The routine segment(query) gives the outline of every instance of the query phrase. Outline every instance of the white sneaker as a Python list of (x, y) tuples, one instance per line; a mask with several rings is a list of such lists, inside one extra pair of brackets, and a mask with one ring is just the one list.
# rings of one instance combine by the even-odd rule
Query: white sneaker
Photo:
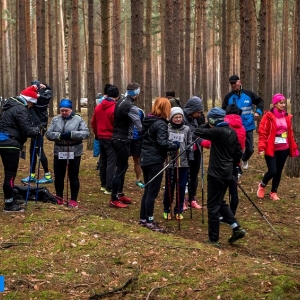
[(243, 169), (247, 170), (248, 168), (248, 161), (243, 161), (242, 159), (242, 165)]

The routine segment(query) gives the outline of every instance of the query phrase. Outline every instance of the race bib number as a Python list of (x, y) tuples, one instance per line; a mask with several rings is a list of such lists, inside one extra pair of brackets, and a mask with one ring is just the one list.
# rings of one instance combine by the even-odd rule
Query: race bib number
[(74, 152), (59, 152), (58, 155), (58, 159), (74, 159)]
[(287, 142), (286, 138), (280, 137), (275, 137), (275, 144), (283, 144), (287, 143)]
[(174, 141), (183, 142), (184, 140), (184, 134), (180, 134), (171, 132), (169, 134), (169, 140)]

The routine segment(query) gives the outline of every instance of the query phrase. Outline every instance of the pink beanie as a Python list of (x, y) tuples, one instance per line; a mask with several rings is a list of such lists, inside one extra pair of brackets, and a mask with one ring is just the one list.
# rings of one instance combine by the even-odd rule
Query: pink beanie
[(272, 104), (274, 105), (282, 100), (286, 100), (284, 95), (283, 95), (279, 93), (278, 93), (274, 95), (273, 94), (272, 100)]

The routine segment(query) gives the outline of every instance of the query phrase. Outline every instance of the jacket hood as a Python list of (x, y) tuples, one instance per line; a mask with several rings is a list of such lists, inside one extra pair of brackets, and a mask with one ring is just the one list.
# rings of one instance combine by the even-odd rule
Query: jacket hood
[(116, 103), (113, 99), (109, 98), (105, 98), (101, 103), (103, 109), (106, 110), (110, 108), (111, 107), (116, 105)]
[(162, 118), (149, 114), (144, 118), (143, 123), (143, 129), (146, 130), (156, 121), (159, 120), (165, 121), (167, 124), (168, 122), (166, 119)]
[(187, 102), (183, 110), (187, 115), (189, 115), (195, 112), (202, 111), (204, 110), (204, 107), (203, 102), (201, 98), (196, 96), (192, 96)]
[(239, 115), (233, 114), (228, 114), (230, 115), (226, 115), (224, 119), (224, 122), (227, 122), (231, 127), (236, 128), (241, 128), (243, 126), (242, 123), (242, 119)]
[(11, 108), (12, 107), (19, 105), (22, 105), (26, 107), (27, 105), (27, 103), (24, 98), (23, 100), (22, 97), (16, 96), (18, 97), (12, 97), (6, 100), (2, 108), (3, 111), (5, 111)]

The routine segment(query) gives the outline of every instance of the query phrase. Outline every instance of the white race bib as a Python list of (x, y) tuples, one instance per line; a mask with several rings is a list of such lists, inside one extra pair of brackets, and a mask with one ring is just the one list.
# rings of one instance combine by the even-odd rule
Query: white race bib
[(74, 152), (58, 152), (58, 159), (74, 159)]
[(169, 140), (174, 141), (183, 142), (184, 140), (184, 134), (171, 132), (169, 134)]
[(283, 144), (287, 143), (287, 142), (286, 138), (280, 137), (275, 137), (275, 144)]

